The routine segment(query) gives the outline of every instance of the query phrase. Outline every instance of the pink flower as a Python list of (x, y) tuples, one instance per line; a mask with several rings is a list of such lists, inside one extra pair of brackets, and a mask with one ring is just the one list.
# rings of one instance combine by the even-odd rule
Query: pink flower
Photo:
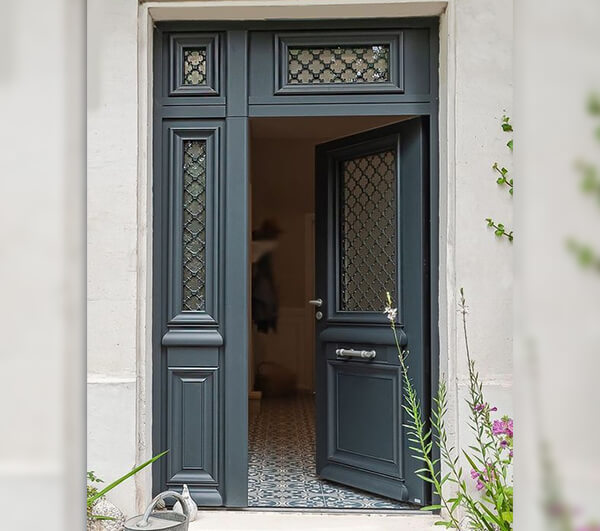
[(470, 473), (473, 480), (474, 479), (478, 479), (480, 475), (480, 473), (476, 470), (472, 469)]
[(508, 419), (506, 425), (506, 435), (508, 435), (511, 439), (513, 436), (513, 421), (512, 419)]
[(596, 524), (592, 523), (593, 524), (588, 524), (577, 528), (577, 531), (600, 531), (600, 524)]
[(483, 489), (485, 485), (480, 481), (482, 480), (478, 480), (476, 486), (477, 490), (479, 491)]
[(492, 428), (493, 434), (497, 436), (504, 435), (508, 436), (509, 438), (513, 438), (513, 420), (507, 417), (504, 417), (500, 420), (494, 420)]
[(503, 435), (504, 433), (504, 422), (501, 420), (494, 420), (492, 429), (494, 435)]

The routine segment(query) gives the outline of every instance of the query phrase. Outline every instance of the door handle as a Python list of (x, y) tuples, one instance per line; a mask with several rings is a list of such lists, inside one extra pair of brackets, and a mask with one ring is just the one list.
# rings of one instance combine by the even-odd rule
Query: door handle
[(344, 358), (351, 358), (374, 359), (376, 356), (376, 350), (362, 350), (346, 349), (340, 348), (336, 350), (336, 356)]
[(322, 299), (320, 298), (316, 299), (310, 300), (309, 299), (308, 304), (312, 305), (316, 307), (321, 307), (323, 303)]

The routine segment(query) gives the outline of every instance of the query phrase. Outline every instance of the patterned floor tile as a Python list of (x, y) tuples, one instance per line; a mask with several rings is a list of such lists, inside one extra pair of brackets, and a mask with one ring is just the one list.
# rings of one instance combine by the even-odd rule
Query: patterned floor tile
[(250, 507), (279, 507), (387, 510), (413, 508), (406, 504), (319, 479), (315, 474), (315, 451), (314, 398), (309, 395), (298, 395), (293, 397), (281, 398), (263, 398), (260, 402), (251, 400), (249, 431), (249, 458), (248, 503)]

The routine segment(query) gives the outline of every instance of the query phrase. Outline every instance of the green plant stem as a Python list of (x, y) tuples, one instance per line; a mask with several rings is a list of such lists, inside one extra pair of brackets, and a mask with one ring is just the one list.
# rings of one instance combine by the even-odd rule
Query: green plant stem
[[(511, 242), (512, 242), (514, 238), (513, 231), (506, 231), (506, 230), (503, 224), (497, 224), (490, 218), (486, 218), (485, 220), (488, 226), (494, 228), (496, 235), (501, 237), (504, 236)], [(497, 233), (500, 232), (500, 234)]]
[[(466, 484), (462, 478), (462, 468), (457, 470), (456, 466), (460, 457), (452, 455), (454, 450), (448, 447), (448, 440), (443, 419), (447, 411), (446, 390), (445, 380), (441, 380), (436, 401), (437, 407), (437, 411), (432, 422), (438, 434), (438, 444), (442, 458), (450, 471), (447, 476), (451, 481), (457, 485), (458, 491), (457, 498), (447, 500), (453, 503), (452, 508), (454, 509), (461, 503), (469, 513), (480, 522), (485, 521), (483, 514), (478, 510), (476, 505), (468, 494)], [(486, 523), (486, 528), (493, 531), (493, 528)]]
[[(481, 456), (483, 467), (487, 473), (486, 486), (492, 489), (492, 503), (501, 519), (505, 508), (499, 502), (498, 492), (504, 492), (504, 487), (500, 481), (500, 477), (496, 470), (490, 465), (490, 461), (500, 463), (501, 461), (500, 450), (492, 432), (488, 406), (484, 401), (483, 391), (474, 362), (471, 358), (469, 345), (466, 315), (467, 311), (463, 288), (460, 289), (461, 299), (460, 303), (466, 354), (469, 372), (470, 412), (479, 452)], [(504, 519), (496, 521), (503, 529), (510, 530), (510, 526), (506, 527)], [(465, 455), (472, 465), (472, 461), (465, 451)], [(483, 503), (482, 508), (489, 512)], [(490, 453), (494, 454), (491, 461)], [(478, 405), (484, 407), (478, 410)], [(501, 471), (504, 478), (505, 472)], [(495, 474), (492, 480), (492, 473)]]
[(497, 163), (495, 163), (492, 167), (494, 170), (498, 172), (502, 179), (503, 184), (506, 184), (510, 189), (514, 189), (514, 184), (509, 181), (511, 180), (507, 179), (506, 180), (506, 175), (508, 175), (508, 173), (503, 173)]
[(434, 463), (429, 456), (431, 451), (431, 442), (427, 440), (427, 435), (425, 435), (425, 426), (421, 415), (420, 406), (416, 392), (409, 378), (408, 369), (398, 338), (394, 322), (391, 325), (397, 350), (399, 354), (399, 358), (407, 396), (408, 407), (405, 408), (411, 417), (413, 421), (414, 426), (410, 428), (417, 437), (422, 455), (435, 491), (448, 515), (455, 529), (460, 529), (458, 521), (454, 515), (453, 509), (444, 498), (439, 474), (436, 472)]
[(90, 507), (100, 498), (105, 494), (127, 479), (154, 462), (169, 452), (169, 450), (166, 450), (142, 464), (136, 467), (129, 472), (113, 482), (103, 489), (87, 499), (87, 506)]

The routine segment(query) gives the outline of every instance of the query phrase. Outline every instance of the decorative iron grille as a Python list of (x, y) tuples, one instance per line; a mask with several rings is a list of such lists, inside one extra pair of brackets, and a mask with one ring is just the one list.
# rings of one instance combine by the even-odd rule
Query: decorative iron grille
[(389, 45), (374, 44), (365, 46), (349, 47), (340, 46), (322, 47), (298, 47), (288, 48), (288, 84), (296, 84), (380, 83), (389, 81), (389, 62), (390, 50)]
[(340, 236), (341, 259), (340, 268), (340, 310), (356, 312), (381, 312), (384, 304), (386, 290), (395, 293), (396, 289), (397, 253), (396, 174), (396, 153), (391, 150), (344, 161), (342, 165)]
[(184, 142), (183, 173), (183, 235), (182, 264), (183, 268), (182, 281), (182, 311), (205, 311), (206, 263), (206, 140), (189, 140)]
[(183, 66), (183, 84), (190, 86), (206, 85), (206, 71), (207, 65), (206, 48), (184, 49)]

